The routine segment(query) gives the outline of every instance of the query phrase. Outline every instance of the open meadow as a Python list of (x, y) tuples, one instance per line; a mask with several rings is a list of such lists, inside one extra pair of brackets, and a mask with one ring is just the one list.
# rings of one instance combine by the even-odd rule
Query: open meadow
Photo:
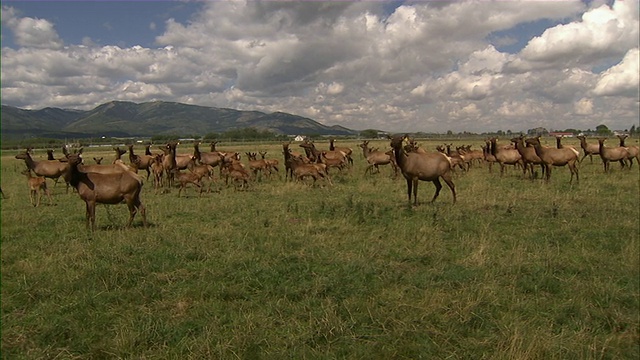
[[(124, 227), (129, 215), (125, 205), (97, 206), (97, 231), (85, 228), (85, 204), (71, 189), (66, 194), (64, 184), (46, 180), (54, 198), (52, 206), (44, 196), (39, 207), (30, 205), (23, 161), (14, 158), (18, 151), (2, 151), (1, 186), (6, 198), (1, 200), (2, 242), (2, 359), (261, 359), (639, 359), (640, 355), (640, 168), (636, 162), (631, 170), (621, 170), (617, 162), (606, 175), (600, 158), (586, 159), (579, 165), (580, 183), (571, 185), (568, 168), (554, 168), (550, 182), (522, 178), (522, 171), (510, 166), (502, 177), (499, 166), (474, 165), (467, 173), (457, 170), (453, 178), (458, 194), (456, 205), (446, 184), (433, 205), (434, 184), (419, 182), (419, 206), (408, 206), (405, 179), (392, 177), (390, 167), (382, 165), (380, 173), (364, 176), (366, 164), (357, 140), (342, 140), (339, 145), (354, 148), (354, 166), (341, 173), (331, 169), (333, 186), (319, 180), (315, 186), (285, 180), (281, 144), (218, 144), (218, 149), (245, 152), (267, 151), (267, 157), (281, 160), (278, 175), (251, 182), (247, 191), (237, 191), (220, 180), (201, 196), (191, 187), (178, 198), (178, 189), (156, 194), (150, 179), (143, 184), (142, 197), (150, 227), (144, 228), (139, 214), (130, 229)], [(115, 155), (110, 148), (84, 148), (85, 161), (102, 156), (109, 163)], [(480, 149), (481, 140), (454, 139), (446, 142)], [(443, 141), (421, 140), (419, 145), (431, 151)], [(372, 140), (370, 146), (388, 149), (389, 140)], [(177, 153), (192, 153), (192, 144), (180, 144)], [(582, 152), (576, 139), (564, 139), (563, 144), (574, 146)], [(36, 149), (35, 160), (45, 159), (44, 149)], [(542, 142), (553, 147), (556, 140), (545, 137)], [(318, 140), (316, 146), (328, 149), (326, 141)], [(303, 151), (293, 142), (293, 151)]]

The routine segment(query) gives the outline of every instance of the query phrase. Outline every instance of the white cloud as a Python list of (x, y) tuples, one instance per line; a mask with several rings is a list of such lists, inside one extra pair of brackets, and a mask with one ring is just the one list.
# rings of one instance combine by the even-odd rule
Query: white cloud
[[(374, 128), (392, 131), (452, 131), (523, 130), (539, 126), (558, 128), (593, 128), (607, 118), (609, 128), (623, 127), (637, 117), (638, 67), (637, 1), (617, 1), (611, 6), (593, 3), (589, 7), (579, 0), (556, 2), (407, 2), (388, 13), (387, 2), (269, 2), (235, 1), (205, 2), (201, 11), (184, 24), (172, 19), (164, 23), (164, 32), (155, 39), (158, 48), (124, 47), (111, 44), (99, 47), (86, 35), (80, 44), (63, 44), (50, 21), (22, 17), (12, 8), (3, 7), (2, 23), (10, 29), (20, 48), (2, 48), (1, 70), (3, 103), (28, 108), (51, 106), (89, 108), (114, 99), (137, 101), (165, 100), (212, 106), (265, 111), (284, 111), (310, 117), (324, 124), (339, 124), (356, 129)], [(515, 29), (543, 21), (564, 21), (530, 40), (519, 54), (508, 54), (489, 44), (527, 43)], [(53, 47), (41, 47), (48, 36)], [(616, 64), (607, 70), (603, 63)]]
[(566, 65), (592, 65), (594, 62), (623, 54), (628, 49), (638, 45), (638, 1), (618, 0), (611, 7), (604, 5), (591, 9), (583, 14), (580, 21), (559, 25), (545, 30), (543, 34), (532, 39), (520, 53), (523, 62), (516, 66), (525, 71), (532, 68), (549, 68), (560, 62)]
[(28, 17), (18, 17), (16, 11), (12, 7), (2, 6), (2, 23), (7, 25), (12, 31), (15, 39), (16, 44), (25, 47), (29, 47), (45, 49), (60, 49), (63, 45), (62, 41), (55, 30), (52, 23), (44, 19), (36, 19)]
[(594, 108), (593, 102), (591, 99), (583, 98), (574, 104), (574, 110), (575, 114), (580, 115), (589, 115), (593, 114)]
[(640, 53), (638, 47), (628, 51), (620, 63), (605, 71), (601, 76), (593, 91), (595, 95), (602, 96), (621, 96), (638, 97), (640, 79), (639, 75), (640, 63), (639, 59)]

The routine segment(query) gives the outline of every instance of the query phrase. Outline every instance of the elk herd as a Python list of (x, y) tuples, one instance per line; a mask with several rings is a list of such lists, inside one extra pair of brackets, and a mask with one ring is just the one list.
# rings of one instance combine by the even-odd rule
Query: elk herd
[[(94, 164), (86, 164), (82, 157), (82, 147), (73, 153), (63, 147), (63, 157), (55, 158), (53, 150), (47, 150), (47, 159), (35, 160), (29, 148), (14, 157), (25, 161), (26, 169), (21, 173), (26, 176), (31, 205), (38, 206), (43, 193), (53, 203), (46, 178), (53, 180), (56, 185), (61, 177), (68, 189), (70, 185), (85, 203), (87, 227), (95, 229), (95, 205), (125, 203), (130, 211), (127, 226), (131, 225), (136, 214), (140, 214), (143, 224), (147, 227), (146, 210), (140, 198), (143, 182), (150, 181), (156, 194), (169, 192), (173, 188), (178, 187), (178, 198), (189, 187), (196, 188), (200, 197), (205, 190), (210, 193), (212, 184), (216, 183), (216, 177), (236, 190), (247, 190), (253, 182), (279, 177), (281, 160), (267, 157), (266, 151), (240, 153), (216, 149), (218, 141), (210, 142), (210, 151), (200, 151), (199, 142), (194, 143), (192, 152), (178, 152), (178, 142), (169, 142), (160, 146), (153, 152), (150, 145), (145, 146), (144, 154), (137, 154), (132, 144), (126, 148), (114, 147), (115, 156), (110, 164), (101, 164), (105, 157), (93, 158)], [(406, 135), (390, 137), (389, 147), (382, 149), (369, 147), (371, 141), (365, 140), (359, 145), (366, 165), (364, 176), (372, 176), (381, 172), (380, 167), (387, 166), (394, 179), (400, 173), (406, 179), (408, 203), (418, 204), (417, 189), (420, 181), (432, 182), (435, 187), (432, 203), (439, 195), (443, 180), (450, 190), (455, 204), (457, 191), (452, 179), (457, 171), (467, 172), (486, 163), (490, 174), (494, 163), (500, 165), (500, 176), (504, 175), (507, 165), (521, 169), (523, 177), (536, 178), (538, 166), (545, 182), (550, 181), (553, 167), (567, 167), (571, 176), (569, 183), (579, 182), (579, 165), (588, 155), (592, 164), (594, 154), (602, 160), (604, 173), (610, 173), (610, 162), (619, 162), (622, 168), (631, 168), (634, 160), (639, 161), (638, 146), (625, 146), (626, 135), (618, 135), (619, 146), (605, 146), (606, 137), (590, 143), (585, 136), (578, 136), (580, 148), (562, 144), (562, 137), (556, 137), (556, 146), (544, 146), (538, 137), (527, 138), (520, 136), (512, 138), (509, 143), (499, 144), (497, 138), (486, 139), (481, 149), (472, 149), (471, 145), (456, 146), (444, 143), (432, 150), (424, 148)], [(282, 162), (285, 180), (315, 184), (319, 180), (329, 186), (333, 186), (332, 175), (346, 173), (354, 164), (354, 153), (350, 147), (335, 147), (335, 139), (330, 139), (328, 149), (318, 148), (314, 142), (306, 140), (294, 148), (291, 141), (282, 144)], [(128, 153), (128, 163), (121, 159)]]

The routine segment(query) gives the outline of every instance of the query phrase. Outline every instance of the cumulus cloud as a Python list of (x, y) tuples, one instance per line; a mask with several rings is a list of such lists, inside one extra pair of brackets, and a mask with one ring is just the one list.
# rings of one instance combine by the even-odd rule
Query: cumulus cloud
[[(617, 1), (611, 5), (574, 0), (558, 2), (412, 2), (396, 5), (380, 2), (283, 2), (219, 1), (202, 3), (202, 9), (184, 24), (172, 18), (163, 23), (164, 32), (155, 38), (157, 48), (98, 45), (86, 35), (80, 44), (64, 44), (49, 20), (23, 17), (12, 7), (3, 7), (2, 21), (16, 40), (17, 48), (2, 48), (1, 71), (3, 103), (28, 108), (51, 106), (86, 109), (114, 99), (137, 101), (166, 100), (209, 106), (266, 111), (283, 111), (306, 116), (326, 124), (338, 124), (357, 129), (377, 128), (392, 131), (483, 131), (501, 129), (524, 130), (534, 127), (596, 127), (604, 117), (623, 124), (637, 118), (638, 66), (638, 20), (637, 1)], [(527, 42), (516, 29), (544, 21), (562, 22)], [(499, 44), (519, 43), (527, 44), (518, 54), (499, 51)], [(163, 27), (150, 22), (150, 29)]]
[(638, 16), (638, 1), (616, 1), (611, 7), (605, 4), (589, 10), (583, 14), (580, 21), (572, 22), (555, 26), (546, 30), (539, 36), (532, 39), (520, 53), (520, 63), (514, 64), (518, 68), (526, 71), (534, 68), (549, 68), (560, 62), (569, 65), (591, 65), (596, 61), (624, 54), (626, 50), (638, 44), (639, 27)]
[(593, 91), (597, 96), (621, 96), (638, 97), (640, 83), (639, 72), (640, 66), (639, 59), (640, 53), (638, 47), (628, 51), (620, 63), (605, 71), (601, 76)]

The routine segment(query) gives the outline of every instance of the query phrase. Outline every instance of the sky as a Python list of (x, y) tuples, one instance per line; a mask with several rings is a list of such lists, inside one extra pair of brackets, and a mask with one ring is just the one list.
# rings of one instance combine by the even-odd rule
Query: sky
[(395, 132), (459, 132), (526, 131), (538, 127), (556, 130), (573, 129), (587, 130), (603, 124), (615, 131), (640, 126), (639, 63), (639, 0), (487, 1), (219, 1), (2, 1), (0, 97), (2, 104), (28, 109), (51, 107), (88, 110), (112, 100), (137, 102), (168, 101), (214, 107), (271, 112), (280, 111), (307, 117), (326, 125), (339, 125), (356, 130), (373, 129)]

